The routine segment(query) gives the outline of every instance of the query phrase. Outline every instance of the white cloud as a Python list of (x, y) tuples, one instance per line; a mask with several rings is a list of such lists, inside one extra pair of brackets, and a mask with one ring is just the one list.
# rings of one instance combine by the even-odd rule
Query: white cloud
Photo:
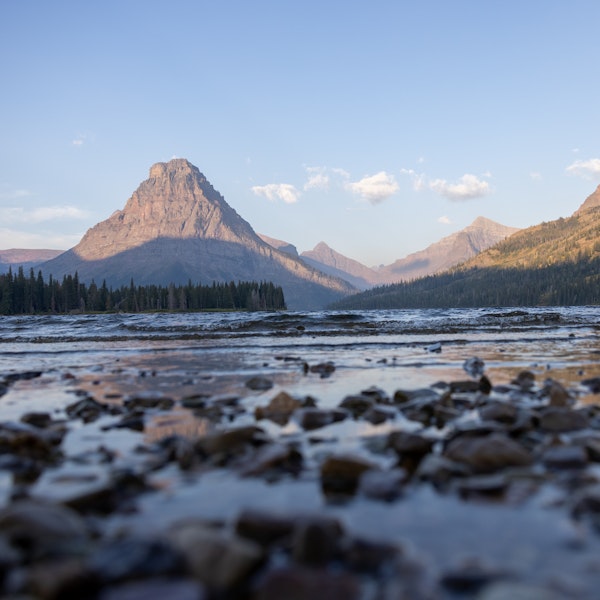
[(600, 158), (593, 158), (586, 160), (577, 160), (566, 168), (568, 174), (578, 176), (588, 179), (600, 178)]
[(0, 237), (2, 249), (18, 248), (37, 249), (65, 249), (72, 248), (81, 240), (82, 234), (72, 235), (64, 235), (42, 234), (26, 232), (4, 228), (0, 228)]
[(321, 189), (325, 190), (329, 188), (330, 178), (326, 173), (326, 168), (322, 167), (306, 167), (306, 171), (308, 179), (303, 188), (304, 190), (317, 189)]
[(432, 180), (429, 184), (429, 188), (441, 195), (451, 200), (467, 200), (485, 196), (489, 193), (490, 189), (489, 183), (471, 174), (465, 174), (455, 183), (448, 182), (447, 180), (441, 179)]
[(453, 223), (452, 222), (451, 219), (447, 216), (442, 216), (437, 219), (437, 220), (439, 223), (448, 225)]
[(10, 207), (0, 208), (0, 219), (6, 223), (16, 222), (29, 223), (38, 223), (55, 220), (66, 219), (82, 219), (87, 217), (87, 213), (76, 207), (66, 205), (60, 206), (39, 207), (30, 209), (25, 209), (22, 207)]
[(278, 184), (273, 183), (261, 186), (254, 186), (251, 188), (253, 193), (259, 196), (262, 196), (271, 201), (281, 200), (288, 204), (292, 204), (298, 201), (301, 194), (300, 191), (291, 184), (282, 183)]
[(399, 187), (393, 175), (382, 171), (371, 176), (367, 176), (356, 182), (350, 182), (346, 184), (347, 188), (356, 194), (364, 198), (373, 204), (377, 204), (382, 202), (398, 191)]

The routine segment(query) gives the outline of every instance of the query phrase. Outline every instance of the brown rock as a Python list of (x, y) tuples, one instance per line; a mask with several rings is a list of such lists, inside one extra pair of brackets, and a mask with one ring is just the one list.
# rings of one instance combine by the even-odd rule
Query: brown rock
[(360, 458), (349, 456), (331, 456), (322, 463), (320, 471), (323, 492), (327, 495), (351, 495), (355, 493), (358, 487), (361, 476), (370, 469), (376, 468), (374, 465)]
[(555, 407), (551, 407), (543, 411), (540, 420), (540, 428), (547, 432), (558, 433), (583, 429), (588, 427), (588, 421), (584, 414), (567, 408)]
[(530, 465), (533, 460), (531, 454), (517, 442), (496, 432), (486, 437), (479, 437), (461, 436), (451, 441), (445, 450), (444, 456), (450, 459), (467, 465), (475, 471), (480, 473), (491, 472), (505, 467)]
[(282, 391), (272, 398), (268, 405), (261, 407), (257, 407), (255, 411), (255, 416), (257, 420), (264, 419), (268, 419), (280, 425), (285, 425), (294, 411), (302, 407), (302, 402), (284, 391)]

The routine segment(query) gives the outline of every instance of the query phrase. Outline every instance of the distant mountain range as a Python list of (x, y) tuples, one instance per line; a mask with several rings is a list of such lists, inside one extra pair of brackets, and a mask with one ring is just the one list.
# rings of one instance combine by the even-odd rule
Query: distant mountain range
[(294, 309), (317, 309), (356, 290), (346, 281), (332, 277), (308, 266), (298, 258), (274, 248), (263, 241), (246, 221), (233, 210), (199, 170), (185, 159), (175, 159), (165, 163), (157, 163), (151, 167), (148, 179), (140, 184), (123, 209), (88, 230), (78, 245), (42, 265), (43, 274), (58, 277), (78, 271), (80, 280), (100, 283), (104, 280), (110, 285), (128, 284), (132, 278), (138, 284), (201, 283), (216, 281), (270, 281), (283, 287), (287, 306)]
[(384, 287), (377, 287), (339, 302), (335, 307), (348, 309), (423, 307), (493, 306), (600, 304), (600, 185), (571, 217), (559, 219), (523, 229), (458, 266), (439, 274), (407, 283)]
[[(376, 269), (368, 267), (335, 251), (324, 242), (320, 242), (313, 250), (302, 252), (299, 257), (308, 264), (321, 271), (346, 280), (359, 289), (365, 290), (374, 286), (407, 281), (446, 270), (469, 259), (518, 231), (518, 228), (504, 226), (483, 217), (478, 217), (472, 224), (461, 230), (446, 237), (422, 250), (411, 254), (388, 265)], [(276, 248), (298, 256), (297, 250), (292, 244), (265, 236), (261, 236), (263, 240)]]
[(200, 171), (185, 159), (175, 159), (167, 163), (157, 163), (151, 167), (148, 179), (140, 184), (123, 209), (91, 228), (77, 246), (65, 252), (50, 250), (0, 250), (0, 266), (41, 267), (45, 276), (52, 274), (55, 278), (77, 271), (82, 281), (106, 282), (115, 286), (127, 284), (133, 279), (136, 284), (161, 284), (194, 282), (268, 280), (282, 286), (289, 308), (315, 309), (360, 290), (413, 279), (440, 272), (470, 259), (500, 241), (516, 233), (518, 229), (501, 225), (480, 216), (468, 227), (389, 265), (373, 268), (340, 254), (321, 241), (313, 250), (300, 253), (292, 243), (255, 233), (251, 226), (231, 208)]
[(61, 254), (65, 250), (41, 249), (8, 249), (6, 250), (0, 250), (0, 272), (7, 272), (10, 267), (16, 267), (21, 266), (26, 270), (39, 267), (39, 265)]

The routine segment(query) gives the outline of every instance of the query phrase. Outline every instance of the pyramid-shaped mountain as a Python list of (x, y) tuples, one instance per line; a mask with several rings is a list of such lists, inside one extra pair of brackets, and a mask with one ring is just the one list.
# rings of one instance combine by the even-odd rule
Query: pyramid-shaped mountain
[(272, 247), (260, 239), (249, 224), (232, 209), (195, 166), (184, 159), (175, 159), (165, 163), (157, 163), (151, 167), (148, 179), (142, 183), (127, 202), (125, 208), (89, 229), (78, 245), (42, 266), (44, 274), (59, 277), (77, 272), (81, 281), (105, 282), (114, 286), (127, 284), (133, 279), (136, 284), (160, 284), (196, 282), (207, 284), (217, 281), (270, 281), (282, 286), (288, 307), (294, 309), (316, 309), (353, 291), (347, 283), (311, 268), (298, 259)]

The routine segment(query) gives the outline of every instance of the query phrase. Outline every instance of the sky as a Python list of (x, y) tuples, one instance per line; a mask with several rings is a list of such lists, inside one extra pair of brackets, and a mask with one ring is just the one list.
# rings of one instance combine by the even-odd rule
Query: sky
[(0, 248), (71, 248), (95, 224), (123, 207), (154, 163), (187, 157), (257, 232), (292, 243), (302, 252), (323, 241), (342, 254), (370, 266), (388, 264), (467, 226), (479, 215), (518, 228), (571, 215), (600, 182), (600, 37), (600, 3), (596, 0), (252, 0), (189, 1), (109, 0), (99, 2), (28, 0), (0, 0)]

